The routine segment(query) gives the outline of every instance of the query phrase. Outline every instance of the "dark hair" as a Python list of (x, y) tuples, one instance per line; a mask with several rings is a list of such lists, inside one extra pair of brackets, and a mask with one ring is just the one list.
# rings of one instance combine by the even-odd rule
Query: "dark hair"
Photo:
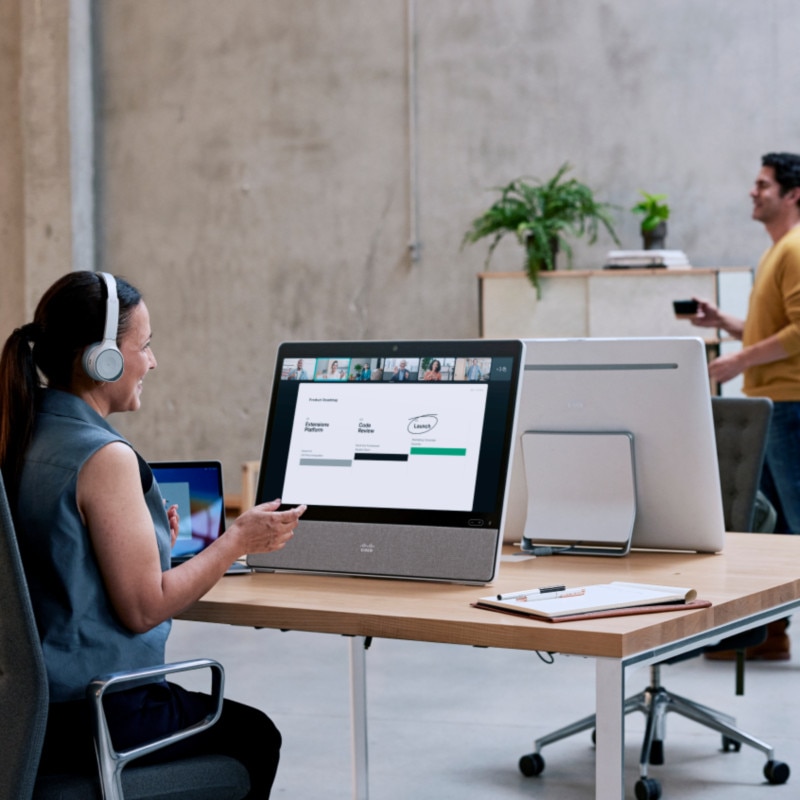
[[(66, 389), (70, 386), (76, 361), (81, 358), (86, 347), (103, 339), (106, 308), (106, 286), (102, 278), (94, 272), (76, 271), (63, 276), (47, 290), (37, 305), (33, 321), (13, 331), (5, 343), (0, 360), (0, 468), (14, 509), (23, 458), (32, 437), (39, 389), (43, 386)], [(131, 311), (141, 302), (141, 293), (123, 279), (115, 278), (120, 307), (117, 343), (129, 328)]]
[[(781, 188), (779, 193), (783, 195), (788, 191), (794, 188), (800, 187), (800, 155), (784, 152), (778, 153), (768, 153), (762, 157), (762, 166), (766, 167), (770, 167), (774, 170), (775, 179)], [(800, 205), (800, 198), (797, 203)]]

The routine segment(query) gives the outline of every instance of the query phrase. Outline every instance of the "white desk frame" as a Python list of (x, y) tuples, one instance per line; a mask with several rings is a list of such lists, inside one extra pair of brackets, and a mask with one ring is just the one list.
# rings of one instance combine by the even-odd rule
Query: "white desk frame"
[[(701, 634), (621, 659), (595, 657), (596, 731), (595, 800), (625, 800), (624, 774), (625, 770), (624, 737), (625, 669), (634, 665), (647, 666), (744, 631), (785, 617), (800, 605), (800, 599), (774, 609), (749, 616), (735, 622), (711, 629)], [(367, 637), (351, 637), (350, 648), (351, 709), (353, 792), (353, 800), (369, 800), (368, 765), (366, 663)]]

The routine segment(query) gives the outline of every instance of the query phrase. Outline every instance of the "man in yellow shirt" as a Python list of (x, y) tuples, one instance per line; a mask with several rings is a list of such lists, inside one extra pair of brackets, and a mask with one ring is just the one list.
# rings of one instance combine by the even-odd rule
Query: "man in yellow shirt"
[[(709, 366), (710, 376), (722, 383), (743, 373), (743, 390), (746, 395), (772, 398), (774, 405), (761, 488), (779, 513), (775, 532), (800, 534), (800, 155), (788, 153), (771, 153), (762, 157), (762, 167), (750, 193), (753, 203), (752, 218), (764, 225), (773, 243), (759, 261), (745, 321), (724, 313), (711, 303), (700, 299), (698, 310), (691, 322), (697, 326), (720, 328), (743, 343), (741, 350), (715, 359)], [(783, 633), (786, 645), (769, 658), (789, 658), (788, 641)]]

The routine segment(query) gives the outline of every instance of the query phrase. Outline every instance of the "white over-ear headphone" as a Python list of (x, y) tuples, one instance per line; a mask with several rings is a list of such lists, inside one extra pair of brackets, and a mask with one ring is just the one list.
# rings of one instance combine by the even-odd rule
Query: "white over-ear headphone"
[(94, 380), (105, 382), (115, 382), (122, 376), (124, 365), (124, 359), (116, 343), (119, 314), (119, 303), (115, 278), (107, 273), (101, 272), (97, 274), (104, 280), (107, 290), (105, 321), (103, 337), (102, 341), (88, 346), (84, 352), (82, 361), (85, 372)]

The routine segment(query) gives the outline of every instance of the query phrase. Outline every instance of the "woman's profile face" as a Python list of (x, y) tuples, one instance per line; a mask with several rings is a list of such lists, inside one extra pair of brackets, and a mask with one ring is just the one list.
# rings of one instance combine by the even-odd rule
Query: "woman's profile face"
[(432, 363), (431, 367), (433, 371), (438, 372), (441, 370), (441, 365), (439, 361), (435, 359)]
[(149, 313), (146, 304), (142, 301), (131, 310), (128, 327), (118, 344), (124, 360), (124, 367), (122, 376), (117, 382), (106, 384), (106, 392), (110, 405), (109, 412), (132, 411), (138, 410), (141, 405), (141, 398), (144, 378), (150, 370), (155, 369), (157, 363), (150, 346), (152, 334)]

